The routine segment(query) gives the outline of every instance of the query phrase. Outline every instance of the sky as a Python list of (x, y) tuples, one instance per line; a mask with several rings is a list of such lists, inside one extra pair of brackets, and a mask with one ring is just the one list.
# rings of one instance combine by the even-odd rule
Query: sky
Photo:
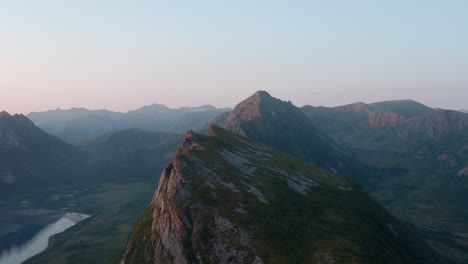
[(60, 108), (80, 107), (125, 111), (154, 103), (161, 103), (171, 107), (192, 106), (211, 104), (220, 107), (231, 107), (258, 90), (267, 90), (274, 96), (301, 106), (306, 104), (332, 106), (360, 101), (369, 102), (398, 99), (413, 99), (431, 106), (451, 109), (468, 108), (468, 1), (396, 0), (392, 1), (354, 0), (301, 1), (249, 0), (228, 1), (86, 0), (0, 0), (0, 109), (13, 113), (24, 113)]

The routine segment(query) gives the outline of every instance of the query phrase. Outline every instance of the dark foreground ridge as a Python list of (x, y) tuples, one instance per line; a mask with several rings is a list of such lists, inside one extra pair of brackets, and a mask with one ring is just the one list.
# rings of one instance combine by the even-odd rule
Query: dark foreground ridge
[(134, 226), (120, 263), (444, 263), (429, 247), (410, 232), (398, 221), (373, 201), (351, 182), (320, 168), (268, 147), (215, 126), (209, 126), (206, 137), (189, 131), (169, 164), (163, 171), (157, 190), (150, 204)]

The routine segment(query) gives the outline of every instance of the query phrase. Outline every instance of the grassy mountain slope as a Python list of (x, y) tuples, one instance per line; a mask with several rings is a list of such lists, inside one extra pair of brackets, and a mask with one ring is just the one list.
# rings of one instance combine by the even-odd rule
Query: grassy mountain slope
[(358, 187), (347, 180), (332, 173), (244, 137), (238, 136), (216, 126), (211, 126), (206, 136), (188, 132), (171, 162), (163, 172), (158, 188), (150, 205), (134, 226), (121, 263), (423, 263), (442, 263), (441, 259), (423, 242), (418, 239), (400, 223), (363, 193)]
[(10, 195), (21, 189), (30, 189), (44, 187), (51, 184), (64, 183), (68, 180), (64, 176), (67, 165), (80, 155), (74, 147), (63, 142), (59, 139), (46, 133), (37, 127), (28, 119), (22, 115), (10, 115), (3, 111), (0, 115), (0, 195)]
[(364, 186), (369, 184), (377, 178), (399, 173), (398, 169), (394, 170), (386, 169), (377, 169), (361, 162), (353, 156), (352, 152), (341, 144), (337, 144), (322, 132), (315, 128), (313, 124), (300, 109), (294, 106), (291, 102), (287, 102), (271, 97), (267, 92), (259, 91), (239, 104), (230, 112), (219, 115), (212, 123), (227, 129), (233, 132), (250, 138), (254, 140), (271, 146), (307, 161), (316, 164), (337, 174), (347, 177)]
[(3, 112), (0, 116), (0, 185), (1, 195), (8, 196), (65, 185), (91, 185), (104, 182), (141, 181), (151, 182), (155, 180), (153, 176), (155, 171), (160, 171), (170, 158), (177, 146), (181, 136), (177, 134), (151, 132), (135, 129), (114, 131), (110, 133), (76, 146), (68, 144), (56, 137), (50, 135), (43, 131), (23, 115), (12, 116)]
[(118, 253), (124, 246), (132, 224), (151, 197), (158, 179), (153, 175), (163, 169), (176, 149), (182, 135), (152, 132), (134, 129), (115, 131), (76, 146), (65, 143), (59, 139), (44, 132), (23, 116), (11, 116), (1, 112), (0, 117), (0, 173), (2, 181), (0, 185), (0, 209), (51, 209), (63, 211), (74, 211), (92, 215), (92, 217), (55, 237), (50, 248), (27, 263), (114, 263)]
[[(331, 108), (305, 106), (303, 110), (316, 127), (340, 144), (350, 146), (360, 159), (374, 166), (383, 167), (398, 167), (404, 169), (405, 173), (385, 178), (379, 178), (366, 188), (371, 195), (398, 217), (406, 221), (426, 227), (430, 234), (426, 237), (436, 249), (462, 263), (468, 262), (468, 210), (466, 206), (468, 195), (468, 114), (449, 110), (427, 108), (418, 103), (405, 101), (403, 109), (383, 107), (387, 112), (375, 112), (375, 106), (382, 103), (374, 103), (372, 107), (361, 103)], [(395, 101), (394, 106), (402, 105)], [(434, 236), (434, 231), (441, 235)]]
[(128, 129), (124, 130), (117, 130), (78, 145), (85, 157), (83, 164), (87, 174), (95, 175), (103, 181), (138, 181), (153, 182), (158, 179), (154, 179), (154, 172), (161, 170), (170, 158), (180, 142), (181, 135), (175, 134), (145, 131), (138, 129)]

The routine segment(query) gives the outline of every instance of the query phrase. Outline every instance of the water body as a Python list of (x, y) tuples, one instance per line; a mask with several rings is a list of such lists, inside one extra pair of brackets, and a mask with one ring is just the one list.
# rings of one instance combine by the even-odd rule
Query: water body
[[(74, 213), (61, 213), (59, 217), (57, 212), (50, 211), (46, 212), (29, 211), (27, 214), (30, 219), (19, 220), (12, 223), (12, 219), (18, 219), (18, 217), (25, 217), (24, 212), (14, 216), (7, 222), (0, 222), (0, 239), (2, 240), (0, 244), (0, 264), (19, 264), (45, 250), (48, 246), (50, 237), (62, 232), (75, 225), (79, 222), (89, 217), (89, 215)], [(53, 220), (53, 222), (46, 223), (47, 220)], [(39, 218), (35, 223), (34, 217)]]

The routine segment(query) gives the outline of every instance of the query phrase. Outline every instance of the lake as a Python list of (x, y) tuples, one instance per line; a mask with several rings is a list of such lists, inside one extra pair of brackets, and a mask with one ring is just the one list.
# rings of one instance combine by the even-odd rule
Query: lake
[(16, 210), (14, 211), (0, 211), (0, 264), (19, 264), (45, 250), (48, 246), (50, 237), (54, 235), (62, 232), (90, 216), (88, 215), (76, 213), (46, 210)]

